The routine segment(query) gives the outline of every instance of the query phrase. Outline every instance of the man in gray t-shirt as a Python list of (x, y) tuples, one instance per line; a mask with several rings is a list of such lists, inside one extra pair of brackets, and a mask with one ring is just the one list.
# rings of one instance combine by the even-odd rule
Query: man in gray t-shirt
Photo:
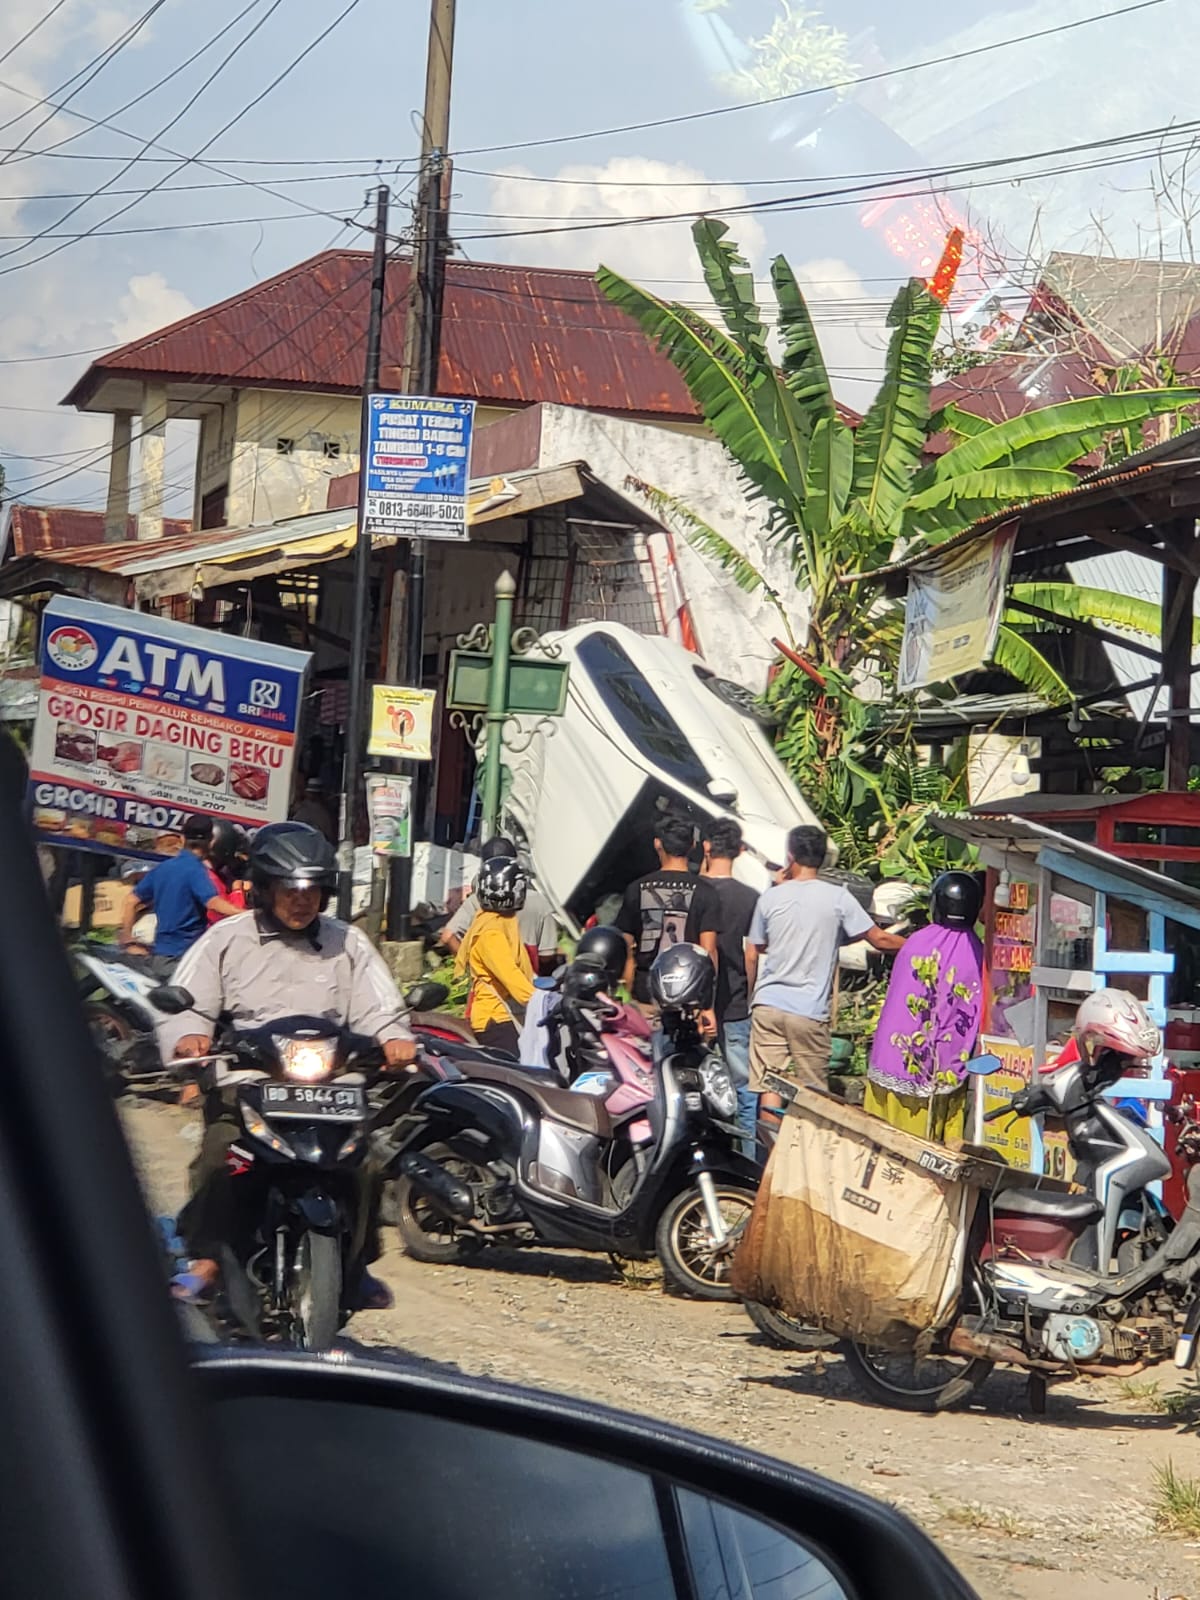
[[(897, 935), (883, 932), (846, 888), (818, 878), (827, 848), (826, 834), (819, 827), (799, 826), (789, 832), (787, 877), (760, 897), (748, 933), (747, 976), (752, 989), (752, 1019), (750, 1053), (750, 1089), (765, 1092), (767, 1071), (795, 1076), (814, 1087), (825, 1088), (830, 1052), (830, 1001), (840, 945), (865, 937), (878, 951), (895, 951), (904, 943)], [(762, 1108), (778, 1108), (779, 1096), (768, 1093)]]

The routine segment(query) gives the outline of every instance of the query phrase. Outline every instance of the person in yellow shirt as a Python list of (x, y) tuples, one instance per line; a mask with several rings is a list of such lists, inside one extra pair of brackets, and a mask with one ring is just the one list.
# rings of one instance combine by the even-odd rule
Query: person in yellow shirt
[(483, 1045), (517, 1054), (519, 1041), (518, 1025), (534, 990), (532, 965), (520, 932), (518, 914), (525, 902), (528, 880), (517, 858), (497, 857), (483, 862), (475, 888), (479, 909), (461, 941), (456, 956), (456, 972), (469, 974), (471, 984), (467, 1007), (467, 1020)]

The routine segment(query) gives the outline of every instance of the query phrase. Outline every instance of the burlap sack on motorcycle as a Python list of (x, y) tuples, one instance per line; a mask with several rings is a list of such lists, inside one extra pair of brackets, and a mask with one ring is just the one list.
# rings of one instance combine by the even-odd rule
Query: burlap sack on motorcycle
[(761, 1185), (752, 1217), (734, 1258), (732, 1280), (737, 1293), (835, 1333), (883, 1349), (906, 1349), (949, 1317), (958, 1295), (965, 1249), (978, 1189), (964, 1180), (971, 1166), (943, 1147), (914, 1138), (860, 1111), (802, 1090), (789, 1109)]

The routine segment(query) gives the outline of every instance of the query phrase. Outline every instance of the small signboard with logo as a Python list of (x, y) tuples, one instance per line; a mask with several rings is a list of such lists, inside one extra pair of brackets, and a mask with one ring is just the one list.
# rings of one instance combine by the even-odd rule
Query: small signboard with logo
[(371, 718), (367, 754), (402, 759), (427, 761), (432, 759), (433, 716), (437, 691), (379, 684), (373, 686)]
[(225, 817), (250, 829), (287, 818), (302, 687), (310, 657), (305, 653), (70, 597), (55, 597), (43, 611), (39, 698), (30, 757), (30, 797), (34, 827), (44, 842), (151, 859), (179, 851), (185, 819), (196, 813)]

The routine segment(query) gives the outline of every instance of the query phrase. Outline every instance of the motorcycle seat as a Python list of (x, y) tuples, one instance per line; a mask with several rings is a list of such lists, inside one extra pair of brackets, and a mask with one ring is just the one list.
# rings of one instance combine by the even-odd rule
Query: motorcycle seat
[(1014, 1188), (1000, 1193), (994, 1199), (993, 1210), (996, 1215), (1022, 1216), (1051, 1219), (1074, 1223), (1090, 1220), (1103, 1214), (1103, 1205), (1089, 1194), (1044, 1193), (1032, 1188)]
[[(472, 1059), (468, 1075), (469, 1079), (513, 1088), (525, 1094), (549, 1117), (593, 1135), (606, 1138), (612, 1136), (613, 1129), (607, 1110), (600, 1098), (563, 1089), (551, 1073)], [(549, 1081), (541, 1082), (543, 1076)]]

